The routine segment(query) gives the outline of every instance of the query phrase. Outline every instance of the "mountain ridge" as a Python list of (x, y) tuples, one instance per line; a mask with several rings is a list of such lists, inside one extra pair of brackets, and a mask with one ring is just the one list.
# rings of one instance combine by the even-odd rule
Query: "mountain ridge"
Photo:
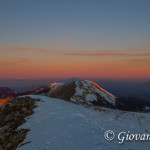
[(29, 94), (37, 95), (41, 95), (50, 97), (54, 98), (58, 98), (64, 100), (74, 103), (80, 104), (93, 105), (100, 107), (103, 106), (103, 107), (107, 107), (117, 109), (132, 111), (150, 111), (150, 107), (148, 105), (144, 105), (128, 102), (121, 98), (121, 99), (115, 96), (109, 92), (104, 89), (100, 86), (94, 82), (87, 80), (80, 80), (79, 78), (79, 80), (67, 82), (57, 83), (52, 83), (37, 87), (38, 88), (29, 89), (20, 93), (18, 93), (15, 91), (8, 89), (14, 94), (10, 95), (6, 93), (5, 96), (5, 98), (9, 97), (13, 97), (25, 95), (31, 95)]

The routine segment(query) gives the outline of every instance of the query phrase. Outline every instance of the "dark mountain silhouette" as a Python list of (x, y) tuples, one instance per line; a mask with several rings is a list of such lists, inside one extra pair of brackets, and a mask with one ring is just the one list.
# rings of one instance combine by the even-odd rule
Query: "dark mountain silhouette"
[(19, 94), (17, 92), (6, 87), (0, 87), (0, 99), (11, 97), (15, 97)]

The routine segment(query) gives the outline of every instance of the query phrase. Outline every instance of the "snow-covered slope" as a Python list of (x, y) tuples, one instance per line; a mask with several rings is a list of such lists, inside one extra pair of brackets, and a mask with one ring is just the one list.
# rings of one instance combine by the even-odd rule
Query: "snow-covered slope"
[[(46, 85), (42, 87), (41, 87), (37, 90), (32, 93), (35, 94), (43, 94), (47, 92), (49, 92), (55, 90), (59, 87), (63, 86), (65, 84), (61, 83), (51, 83)], [(47, 90), (48, 91), (45, 90), (46, 88)]]
[[(31, 132), (28, 132), (27, 136), (24, 142), (31, 142), (22, 146), (17, 150), (105, 150), (112, 149), (121, 150), (119, 149), (126, 150), (140, 150), (144, 148), (144, 150), (149, 150), (150, 145), (150, 141), (126, 141), (121, 145), (118, 143), (117, 136), (118, 133), (123, 131), (126, 132), (130, 131), (130, 133), (139, 133), (143, 134), (146, 133), (150, 133), (150, 117), (148, 113), (135, 113), (103, 108), (101, 111), (92, 109), (94, 108), (85, 107), (64, 101), (59, 99), (36, 95), (31, 95), (32, 98), (39, 98), (43, 101), (37, 102), (38, 107), (34, 109), (35, 113), (27, 119), (26, 123), (19, 128), (30, 128)], [(113, 141), (109, 142), (104, 139), (104, 133), (108, 130), (113, 130), (116, 136)]]
[(33, 94), (37, 94), (42, 95), (48, 92), (55, 90), (59, 87), (65, 84), (61, 83), (51, 83), (40, 87), (39, 87), (27, 90), (22, 93), (22, 95)]
[(64, 84), (64, 86), (60, 86), (62, 87), (55, 89), (57, 90), (49, 91), (47, 95), (51, 97), (59, 98), (71, 101), (77, 103), (91, 104), (96, 103), (100, 105), (111, 106), (115, 106), (116, 100), (117, 98), (113, 95), (102, 88), (95, 83), (87, 80), (84, 80), (80, 81), (76, 81), (69, 83)]
[(84, 81), (76, 81), (75, 83), (76, 85), (75, 94), (71, 97), (71, 101), (78, 101), (90, 103), (94, 101), (103, 101), (106, 105), (106, 102), (108, 102), (112, 104), (113, 105), (115, 105), (116, 99), (116, 97), (99, 86), (95, 83), (87, 80), (82, 80)]

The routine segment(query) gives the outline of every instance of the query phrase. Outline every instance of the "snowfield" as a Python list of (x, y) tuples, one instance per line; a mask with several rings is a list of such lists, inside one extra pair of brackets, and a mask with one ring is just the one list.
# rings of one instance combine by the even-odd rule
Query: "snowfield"
[[(30, 95), (30, 97), (35, 98), (39, 98), (43, 101), (37, 102), (38, 108), (37, 106), (34, 110), (35, 113), (28, 118), (26, 122), (20, 128), (30, 128), (31, 131), (29, 131), (25, 140), (23, 143), (31, 141), (31, 142), (22, 146), (17, 149), (20, 150), (107, 150), (112, 149), (112, 150), (116, 149), (120, 150), (139, 150), (143, 149), (145, 150), (149, 150), (150, 145), (150, 141), (126, 141), (122, 144), (117, 143), (119, 142), (117, 138), (118, 133), (123, 131), (126, 132), (130, 131), (130, 133), (143, 134), (150, 134), (150, 117), (149, 113), (145, 113), (129, 112), (104, 108), (100, 111), (93, 108), (86, 107), (68, 102), (63, 100), (36, 95)], [(107, 141), (104, 137), (104, 133), (108, 130), (113, 130), (116, 136), (113, 141)]]

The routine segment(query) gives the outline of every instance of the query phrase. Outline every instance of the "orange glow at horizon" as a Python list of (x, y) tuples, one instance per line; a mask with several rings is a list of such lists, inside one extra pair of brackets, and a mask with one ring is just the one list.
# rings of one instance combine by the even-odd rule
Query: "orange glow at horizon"
[[(103, 50), (102, 56), (97, 56), (95, 55), (97, 51), (90, 55), (87, 55), (82, 52), (79, 56), (67, 54), (63, 52), (50, 52), (46, 51), (45, 53), (40, 50), (37, 51), (35, 50), (30, 53), (29, 49), (25, 51), (24, 48), (20, 53), (18, 49), (14, 52), (14, 46), (13, 48), (14, 53), (10, 56), (8, 52), (2, 52), (0, 58), (0, 78), (52, 78), (50, 77), (58, 78), (62, 78), (66, 77), (67, 78), (72, 76), (81, 77), (86, 77), (97, 78), (104, 77), (108, 78), (117, 77), (129, 77), (146, 78), (150, 78), (150, 56), (147, 52), (147, 55), (144, 53), (140, 55), (134, 55), (129, 52), (125, 54), (121, 52), (116, 52), (112, 54), (113, 50), (109, 51), (107, 49), (105, 54)], [(99, 50), (97, 54), (101, 54)]]
[(66, 64), (62, 62), (62, 65), (57, 64), (55, 63), (51, 63), (54, 65), (47, 65), (52, 62), (50, 62), (44, 63), (39, 65), (38, 63), (36, 64), (33, 63), (29, 65), (27, 64), (8, 66), (0, 66), (1, 68), (0, 74), (0, 78), (27, 78), (34, 77), (32, 78), (52, 77), (68, 77), (72, 76), (83, 77), (150, 77), (150, 67), (148, 64), (141, 66), (139, 66), (137, 62), (137, 64), (121, 64), (121, 63), (117, 65), (113, 62), (109, 64), (105, 64), (100, 62), (95, 64), (93, 61), (93, 63), (89, 62), (83, 63), (85, 62), (79, 61), (81, 62), (75, 64), (71, 62), (68, 62), (68, 64)]

